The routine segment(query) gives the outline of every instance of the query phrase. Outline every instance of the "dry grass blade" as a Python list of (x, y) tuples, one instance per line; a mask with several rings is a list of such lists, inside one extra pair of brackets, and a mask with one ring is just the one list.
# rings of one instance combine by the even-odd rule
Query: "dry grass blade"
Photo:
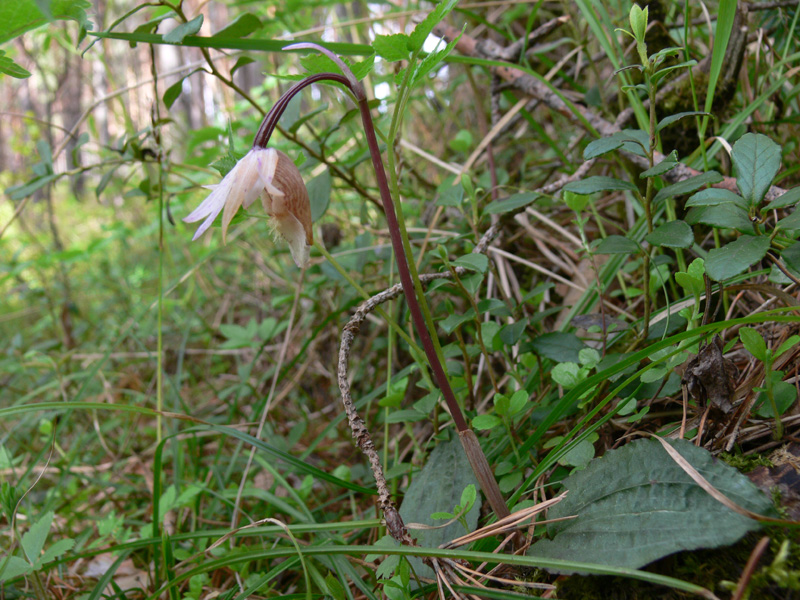
[(754, 513), (740, 506), (734, 502), (707, 481), (677, 450), (660, 437), (653, 435), (652, 437), (658, 441), (671, 457), (692, 479), (699, 486), (716, 500), (731, 510), (746, 517), (760, 522), (787, 525), (796, 525), (800, 524), (799, 522), (774, 518)]

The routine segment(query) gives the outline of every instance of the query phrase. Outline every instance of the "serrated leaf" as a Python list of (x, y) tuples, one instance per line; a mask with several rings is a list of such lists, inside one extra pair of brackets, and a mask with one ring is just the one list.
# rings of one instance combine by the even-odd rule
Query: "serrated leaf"
[(737, 194), (729, 190), (721, 188), (709, 188), (692, 195), (685, 204), (686, 208), (698, 206), (711, 206), (729, 203), (744, 209), (747, 209), (747, 201)]
[(634, 254), (638, 253), (640, 249), (638, 244), (634, 241), (619, 235), (610, 235), (598, 242), (593, 250), (598, 254)]
[(662, 246), (674, 248), (690, 248), (694, 242), (694, 236), (691, 228), (685, 221), (679, 220), (674, 220), (666, 223), (658, 227), (651, 233), (646, 236), (645, 240), (651, 244), (657, 246)]
[(57, 558), (72, 549), (76, 541), (70, 538), (66, 538), (57, 541), (45, 550), (39, 561), (41, 564), (45, 564)]
[(221, 38), (244, 38), (261, 28), (262, 24), (258, 17), (251, 13), (243, 13), (226, 26), (212, 35), (212, 37)]
[(707, 256), (705, 263), (706, 272), (710, 278), (716, 281), (721, 281), (742, 273), (753, 264), (761, 260), (766, 254), (770, 246), (770, 239), (765, 236), (744, 236), (718, 249), (712, 249)]
[[(300, 63), (308, 72), (312, 74), (328, 72), (341, 73), (341, 70), (332, 59), (325, 55), (312, 53), (300, 57)], [(374, 53), (360, 62), (354, 63), (345, 57), (341, 57), (343, 61), (351, 70), (356, 79), (361, 80), (370, 72), (374, 63)]]
[(15, 78), (21, 79), (30, 77), (31, 73), (16, 63), (9, 57), (5, 56), (5, 52), (0, 49), (0, 73), (3, 73)]
[[(731, 544), (747, 533), (760, 527), (759, 523), (732, 511), (717, 501), (695, 483), (655, 440), (637, 440), (620, 449), (608, 451), (603, 457), (592, 461), (587, 468), (566, 478), (562, 483), (569, 492), (564, 500), (549, 510), (548, 519), (556, 519), (576, 515), (574, 519), (553, 523), (547, 528), (553, 540), (540, 540), (529, 549), (527, 555), (597, 563), (620, 567), (637, 568), (677, 551), (716, 547)], [(715, 487), (737, 504), (756, 513), (770, 515), (774, 512), (769, 499), (744, 476), (732, 467), (713, 458), (709, 452), (683, 439), (668, 442)]]
[(667, 198), (691, 193), (706, 185), (717, 183), (723, 180), (722, 175), (715, 171), (709, 171), (665, 187), (658, 191), (653, 201), (658, 202)]
[(746, 133), (733, 146), (731, 157), (737, 173), (737, 186), (743, 197), (752, 205), (758, 204), (763, 198), (770, 186), (781, 165), (781, 147), (764, 134)]
[(204, 16), (201, 14), (193, 19), (185, 23), (179, 25), (169, 32), (162, 36), (163, 43), (176, 44), (180, 44), (187, 35), (194, 35), (199, 32), (204, 20)]
[(409, 44), (409, 36), (401, 33), (390, 35), (376, 35), (372, 44), (371, 44), (378, 56), (390, 62), (402, 60), (406, 60), (410, 57)]
[(614, 178), (605, 176), (593, 176), (588, 178), (567, 184), (563, 189), (578, 194), (585, 195), (605, 191), (610, 191), (625, 190), (636, 191), (637, 187), (634, 184)]
[(579, 360), (579, 351), (586, 347), (582, 340), (572, 333), (560, 332), (552, 332), (541, 335), (531, 341), (531, 345), (534, 351), (544, 357), (552, 360), (556, 362), (572, 362), (577, 363)]
[(450, 54), (461, 37), (461, 33), (453, 39), (441, 50), (436, 51), (429, 54), (421, 61), (415, 67), (411, 81), (411, 85), (413, 86), (420, 82)]
[[(439, 511), (451, 511), (458, 502), (464, 489), (469, 485), (478, 485), (469, 462), (458, 439), (454, 439), (441, 443), (432, 451), (423, 469), (415, 475), (406, 493), (399, 511), (401, 516), (406, 523), (421, 523), (429, 525), (438, 525), (430, 517), (431, 513)], [(421, 546), (435, 548), (446, 542), (466, 533), (459, 521), (442, 528), (412, 531), (411, 535), (417, 537)], [(469, 532), (475, 529), (480, 512), (481, 502), (478, 497), (470, 510), (463, 516)], [(408, 557), (418, 574), (430, 577), (434, 573), (416, 557)]]
[(765, 207), (761, 209), (762, 213), (770, 210), (782, 208), (795, 205), (800, 201), (800, 185), (786, 192), (768, 203)]
[(319, 220), (326, 212), (330, 203), (332, 179), (328, 168), (326, 168), (321, 174), (309, 181), (306, 185), (308, 192), (311, 205), (311, 217), (313, 223)]
[(699, 223), (710, 225), (714, 227), (735, 229), (739, 231), (752, 233), (753, 229), (747, 213), (745, 210), (731, 203), (726, 203), (713, 206), (701, 206), (691, 208), (686, 214), (684, 220), (691, 225), (695, 225)]
[(22, 537), (21, 543), (26, 556), (33, 561), (38, 560), (51, 527), (54, 513), (50, 510), (39, 518)]
[(432, 12), (427, 15), (426, 18), (417, 25), (408, 40), (408, 49), (413, 52), (421, 49), (428, 36), (436, 25), (449, 14), (449, 13), (456, 5), (458, 0), (444, 0), (437, 5)]
[[(687, 112), (682, 112), (673, 114), (663, 118), (656, 126), (656, 132), (660, 132), (661, 130), (683, 118), (691, 116), (704, 116), (702, 115), (713, 116), (712, 114), (700, 111), (689, 111)], [(676, 65), (672, 67), (668, 67), (667, 69), (672, 69), (687, 65), (683, 64), (681, 65)]]
[(488, 258), (486, 255), (477, 253), (470, 253), (453, 261), (453, 266), (462, 267), (466, 269), (476, 271), (484, 274), (488, 268)]

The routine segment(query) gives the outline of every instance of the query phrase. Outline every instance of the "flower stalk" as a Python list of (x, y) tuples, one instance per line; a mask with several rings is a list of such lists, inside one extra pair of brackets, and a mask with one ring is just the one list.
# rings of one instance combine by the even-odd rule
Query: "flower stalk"
[[(401, 284), (417, 335), (427, 358), (434, 380), (441, 392), (459, 434), (459, 438), (478, 481), (497, 517), (502, 518), (508, 515), (509, 511), (477, 438), (467, 423), (452, 389), (425, 318), (418, 295), (423, 293), (418, 276), (413, 278), (409, 263), (410, 257), (405, 246), (382, 158), (364, 87), (340, 58), (323, 47), (310, 43), (302, 43), (285, 47), (286, 50), (310, 49), (318, 51), (331, 58), (344, 74), (330, 73), (319, 73), (313, 74), (294, 84), (276, 103), (266, 115), (254, 139), (252, 152), (264, 152), (281, 116), (291, 99), (304, 88), (314, 83), (328, 81), (342, 85), (351, 93), (359, 109), (394, 252)], [(406, 540), (402, 521), (396, 511), (386, 490), (379, 463), (377, 474), (373, 468), (381, 495), (381, 503), (391, 534), (400, 541)], [(371, 445), (371, 440), (357, 439), (358, 445), (366, 452), (364, 445)], [(362, 438), (367, 430), (361, 421), (358, 438)], [(350, 401), (348, 392), (343, 399), (347, 408)], [(369, 458), (371, 463), (376, 462), (373, 456)]]

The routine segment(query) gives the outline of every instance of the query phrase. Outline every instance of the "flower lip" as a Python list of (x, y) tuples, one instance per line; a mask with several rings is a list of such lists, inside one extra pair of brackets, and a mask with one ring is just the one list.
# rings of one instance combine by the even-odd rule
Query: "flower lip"
[(218, 185), (206, 186), (212, 191), (202, 203), (182, 221), (190, 223), (205, 219), (193, 236), (193, 241), (202, 235), (222, 212), (222, 225), (223, 243), (226, 238), (227, 230), (236, 212), (243, 206), (247, 208), (259, 197), (276, 230), (288, 243), (294, 260), (298, 267), (306, 266), (309, 256), (309, 249), (313, 242), (310, 202), (301, 174), (290, 158), (284, 153), (272, 148), (252, 148), (231, 170)]

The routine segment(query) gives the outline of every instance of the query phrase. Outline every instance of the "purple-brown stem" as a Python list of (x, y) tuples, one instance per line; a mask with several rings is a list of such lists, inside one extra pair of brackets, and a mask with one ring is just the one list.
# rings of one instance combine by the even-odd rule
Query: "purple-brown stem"
[[(265, 117), (254, 139), (254, 147), (266, 147), (279, 119), (292, 97), (307, 86), (319, 81), (332, 81), (344, 85), (350, 90), (357, 101), (386, 217), (392, 245), (403, 290), (416, 331), (426, 355), (436, 383), (440, 389), (459, 433), (459, 437), (475, 474), (495, 513), (500, 519), (510, 514), (476, 437), (466, 422), (435, 349), (430, 333), (427, 328), (413, 283), (404, 248), (396, 213), (364, 88), (339, 58), (337, 63), (347, 75), (324, 73), (313, 74), (295, 84), (282, 96)], [(322, 50), (315, 45), (304, 44), (303, 48)]]

